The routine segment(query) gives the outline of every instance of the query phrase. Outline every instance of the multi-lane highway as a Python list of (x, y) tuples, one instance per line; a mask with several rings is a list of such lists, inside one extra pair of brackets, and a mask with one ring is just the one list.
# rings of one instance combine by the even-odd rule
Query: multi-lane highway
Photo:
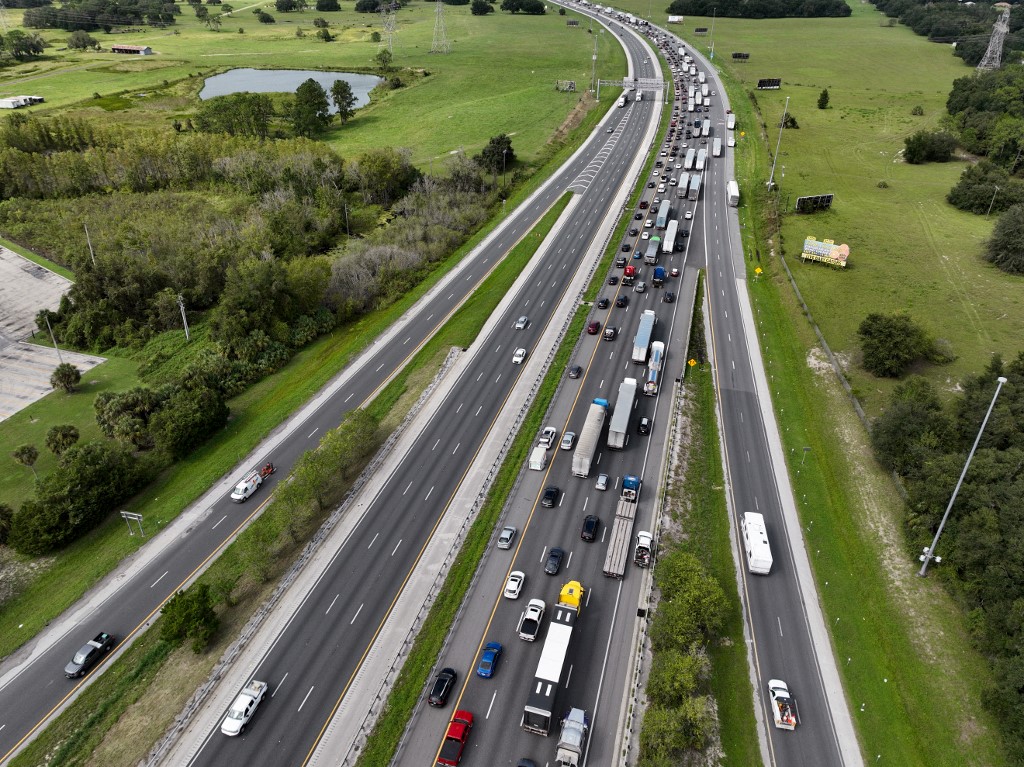
[[(0, 763), (7, 760), (72, 697), (81, 682), (65, 681), (61, 670), (79, 647), (100, 630), (129, 639), (152, 619), (162, 603), (210, 561), (254, 512), (300, 455), (317, 445), (318, 434), (337, 425), (344, 413), (368, 400), (473, 291), (498, 261), (568, 187), (584, 193), (587, 199), (565, 236), (587, 242), (597, 235), (597, 225), (633, 156), (645, 149), (641, 144), (652, 107), (645, 103), (612, 115), (613, 134), (596, 133), (544, 187), (510, 215), (502, 228), (443, 284), (405, 316), (387, 336), (352, 363), (328, 389), (272, 438), (274, 452), (251, 455), (253, 465), (272, 459), (280, 470), (246, 506), (236, 506), (227, 497), (230, 488), (244, 473), (244, 467), (209, 493), (138, 554), (0, 667)], [(484, 342), (494, 350), (481, 358), (470, 382), (453, 397), (479, 401), (485, 408), (471, 418), (445, 411), (438, 418), (446, 426), (405, 471), (405, 483), (396, 480), (384, 490), (378, 502), (389, 521), (371, 514), (372, 523), (359, 530), (338, 570), (323, 581), (328, 592), (335, 577), (349, 604), (334, 604), (332, 615), (345, 614), (345, 606), (362, 606), (342, 639), (316, 628), (324, 623), (317, 595), (310, 596), (310, 614), (293, 622), (300, 639), (283, 640), (276, 650), (305, 648), (320, 659), (312, 664), (320, 673), (294, 703), (301, 716), (289, 718), (290, 740), (272, 750), (276, 756), (305, 754), (329, 707), (373, 634), (383, 610), (390, 605), (438, 516), (519, 369), (511, 364), (511, 318), (501, 334)], [(513, 340), (527, 347), (544, 322), (574, 262), (567, 246), (557, 255), (559, 265), (541, 273), (514, 311), (531, 315), (532, 325)], [(394, 552), (381, 543), (362, 564), (391, 577), (359, 580), (359, 591), (352, 589), (352, 557), (383, 530), (403, 541)], [(287, 686), (275, 695), (275, 705), (305, 682), (292, 673)], [(626, 43), (635, 62), (647, 58), (636, 41)], [(281, 663), (305, 665), (305, 660), (293, 655)], [(654, 73), (650, 64), (640, 64), (640, 75)], [(304, 700), (313, 686), (317, 700)], [(438, 461), (431, 470), (427, 468), (427, 458)]]

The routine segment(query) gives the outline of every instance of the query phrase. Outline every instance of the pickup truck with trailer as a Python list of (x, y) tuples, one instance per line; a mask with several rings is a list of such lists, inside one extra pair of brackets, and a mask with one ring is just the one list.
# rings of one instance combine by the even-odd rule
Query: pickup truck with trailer
[(609, 404), (606, 399), (596, 398), (591, 404), (573, 456), (572, 469), (573, 476), (588, 478), (594, 457), (596, 453), (605, 421)]
[(561, 767), (578, 767), (583, 762), (583, 754), (589, 726), (589, 721), (586, 711), (578, 708), (571, 708), (561, 723), (561, 730), (557, 746), (555, 764)]
[(639, 531), (636, 537), (636, 544), (634, 550), (634, 564), (642, 568), (649, 568), (652, 557), (653, 547), (653, 537), (651, 533), (647, 531)]
[(528, 604), (527, 608), (521, 615), (517, 628), (520, 639), (531, 642), (536, 640), (541, 628), (543, 618), (546, 608), (545, 602), (539, 599), (531, 599)]
[(799, 722), (796, 702), (789, 692), (788, 687), (784, 681), (776, 679), (768, 680), (768, 687), (775, 728), (794, 730)]
[(457, 767), (461, 760), (473, 724), (474, 718), (472, 713), (464, 710), (457, 710), (454, 715), (449, 725), (437, 759), (436, 765), (443, 767)]
[(268, 683), (256, 680), (251, 680), (236, 698), (229, 709), (221, 725), (221, 732), (228, 736), (237, 736), (242, 734), (266, 695), (268, 688)]
[(112, 635), (101, 631), (96, 637), (81, 647), (66, 666), (64, 670), (65, 676), (70, 679), (77, 678), (85, 675), (97, 662), (114, 648), (115, 641)]
[(606, 576), (619, 579), (623, 578), (632, 537), (632, 532), (638, 505), (638, 500), (641, 484), (639, 477), (632, 475), (624, 475), (622, 482), (620, 498), (617, 506), (609, 540), (609, 544), (603, 571)]

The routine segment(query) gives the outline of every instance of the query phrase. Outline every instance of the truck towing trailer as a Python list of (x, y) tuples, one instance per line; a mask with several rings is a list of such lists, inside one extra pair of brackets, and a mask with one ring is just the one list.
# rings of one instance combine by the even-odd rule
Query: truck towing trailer
[(794, 730), (799, 721), (796, 702), (789, 692), (788, 687), (784, 681), (776, 679), (768, 680), (768, 688), (775, 728)]
[(562, 587), (557, 603), (553, 606), (545, 642), (521, 721), (521, 728), (528, 732), (545, 736), (549, 734), (552, 722), (556, 720), (555, 710), (556, 698), (566, 669), (568, 651), (582, 607), (585, 590), (580, 581), (570, 581)]
[(624, 575), (631, 542), (634, 521), (638, 506), (638, 500), (641, 484), (639, 477), (632, 475), (624, 475), (622, 482), (622, 489), (616, 511), (603, 570), (606, 576), (621, 579)]
[(588, 477), (594, 457), (596, 453), (607, 414), (609, 404), (607, 400), (600, 398), (595, 398), (591, 404), (573, 456), (572, 467), (573, 476)]
[(653, 549), (653, 537), (651, 533), (647, 531), (641, 531), (637, 533), (636, 542), (634, 549), (634, 564), (642, 568), (646, 568), (650, 566)]
[(637, 388), (637, 380), (633, 378), (625, 378), (620, 385), (614, 409), (610, 423), (607, 444), (610, 449), (622, 450), (625, 446), (629, 422), (633, 407)]
[(577, 767), (582, 764), (584, 748), (589, 727), (589, 721), (586, 711), (578, 708), (571, 708), (561, 723), (561, 730), (556, 753), (555, 764), (561, 767)]

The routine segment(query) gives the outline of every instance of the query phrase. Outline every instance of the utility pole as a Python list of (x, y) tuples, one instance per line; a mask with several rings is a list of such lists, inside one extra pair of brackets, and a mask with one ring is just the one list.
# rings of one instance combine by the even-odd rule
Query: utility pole
[(596, 92), (596, 64), (598, 52), (597, 40), (597, 36), (594, 34), (593, 39), (592, 72), (591, 92)]
[(44, 315), (46, 320), (47, 327), (53, 344), (58, 355), (59, 363), (64, 365), (64, 361), (62, 357), (61, 352), (58, 345), (51, 327), (48, 315)]
[(990, 204), (986, 213), (986, 218), (988, 217), (994, 204), (994, 201), (998, 192), (1001, 189), (997, 186), (994, 186), (994, 192)]
[(93, 266), (96, 267), (96, 261), (94, 252), (91, 243), (91, 239), (88, 231), (87, 224), (83, 224), (87, 238), (87, 242)]
[(788, 104), (791, 97), (787, 97), (785, 105), (784, 112), (780, 125), (778, 139), (768, 186), (769, 191), (773, 189), (774, 183), (773, 179), (780, 148), (783, 128), (785, 123), (788, 112)]
[(941, 562), (941, 557), (936, 557), (934, 553), (939, 539), (960, 489), (997, 399), (1003, 384), (1007, 382), (1007, 378), (1001, 376), (997, 378), (998, 384), (989, 407), (967, 459), (965, 465), (953, 492), (930, 547), (925, 548), (919, 558), (923, 562), (919, 574), (920, 578), (925, 576), (929, 562), (934, 558), (937, 563)]
[(190, 333), (187, 321), (183, 295), (178, 294), (177, 301), (181, 314), (187, 341), (190, 341)]

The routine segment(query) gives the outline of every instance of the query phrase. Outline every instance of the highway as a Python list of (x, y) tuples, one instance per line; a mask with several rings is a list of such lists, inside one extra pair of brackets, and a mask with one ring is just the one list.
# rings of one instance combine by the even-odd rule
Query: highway
[[(645, 103), (611, 114), (612, 135), (597, 131), (557, 174), (524, 204), (509, 214), (503, 228), (456, 271), (432, 300), (419, 302), (397, 325), (392, 338), (375, 344), (341, 373), (329, 390), (286, 425), (271, 453), (255, 452), (250, 459), (253, 467), (272, 459), (279, 469), (246, 505), (238, 506), (227, 498), (230, 489), (246, 472), (245, 466), (212, 490), (133, 557), (0, 666), (0, 764), (16, 753), (88, 680), (64, 680), (63, 667), (82, 644), (101, 630), (113, 634), (123, 645), (155, 617), (164, 601), (185, 585), (243, 528), (302, 453), (315, 447), (321, 433), (336, 426), (347, 411), (368, 401), (476, 288), (498, 261), (569, 187), (589, 197), (572, 226), (574, 241), (585, 242), (597, 235), (597, 224), (630, 159), (637, 153), (651, 105)], [(295, 622), (301, 639), (281, 641), (279, 650), (289, 646), (317, 656), (310, 666), (322, 672), (306, 687), (296, 671), (278, 691), (284, 672), (276, 675), (274, 706), (290, 695), (299, 695), (294, 708), (309, 718), (301, 729), (291, 720), (288, 743), (275, 747), (273, 754), (305, 755), (344, 681), (372, 636), (383, 610), (391, 604), (424, 541), (444, 509), (446, 500), (518, 372), (511, 362), (513, 341), (527, 346), (540, 330), (573, 262), (570, 249), (563, 249), (515, 310), (532, 316), (532, 326), (512, 337), (513, 316), (507, 324), (508, 335), (488, 340), (494, 352), (479, 361), (483, 379), (468, 381), (457, 397), (484, 406), (471, 418), (443, 411), (437, 418), (447, 426), (431, 441), (424, 437), (422, 461), (408, 468), (405, 482), (395, 481), (383, 489), (379, 501), (388, 516), (358, 530), (337, 573), (324, 579), (325, 592), (343, 595), (330, 611), (334, 616), (347, 615), (348, 633), (334, 645), (319, 631)], [(372, 561), (394, 577), (362, 580), (359, 591), (350, 588), (352, 567)], [(357, 557), (384, 529), (397, 545), (394, 551), (381, 540), (365, 559)], [(311, 622), (323, 625), (319, 595), (310, 596)], [(292, 656), (281, 663), (305, 665), (305, 660)], [(634, 61), (643, 60), (639, 47), (633, 42)], [(346, 588), (331, 585), (337, 577)], [(92, 672), (101, 674), (106, 662)]]

